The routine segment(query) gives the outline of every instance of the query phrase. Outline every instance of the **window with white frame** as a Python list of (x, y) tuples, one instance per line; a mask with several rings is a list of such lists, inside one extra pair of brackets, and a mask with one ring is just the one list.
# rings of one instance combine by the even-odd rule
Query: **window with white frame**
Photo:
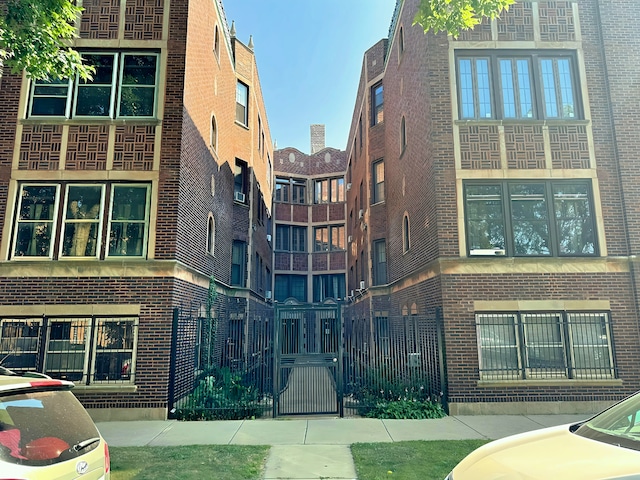
[(459, 113), (461, 119), (566, 119), (581, 118), (582, 113), (577, 92), (579, 92), (578, 77), (575, 57), (565, 52), (545, 51), (530, 52), (516, 51), (466, 52), (458, 52), (456, 65), (458, 85)]
[(32, 81), (29, 108), (29, 117), (102, 118), (153, 118), (156, 114), (156, 104), (159, 64), (159, 57), (158, 53), (142, 52), (80, 52), (86, 63), (95, 67), (95, 73), (92, 79), (87, 79), (37, 80)]
[(519, 181), (513, 180), (496, 182), (466, 182), (464, 187), (465, 213), (468, 255), (545, 256), (597, 256), (596, 228), (590, 180)]
[(248, 127), (248, 109), (249, 87), (245, 84), (239, 81), (237, 82), (236, 97), (236, 122)]
[[(43, 259), (125, 257), (145, 257), (149, 231), (150, 184), (104, 183), (78, 183), (36, 184), (20, 184), (17, 213), (13, 236), (12, 259)], [(106, 224), (107, 245), (103, 249), (102, 240)]]
[(135, 359), (138, 321), (137, 317), (45, 317), (35, 318), (0, 318), (0, 355), (3, 359), (3, 366), (19, 372), (40, 371), (52, 377), (69, 380), (84, 384), (133, 382), (135, 375)]
[(476, 323), (479, 352), (480, 379), (517, 380), (566, 379), (606, 379), (615, 377), (615, 369), (611, 339), (610, 316), (608, 312), (489, 312), (476, 314)]

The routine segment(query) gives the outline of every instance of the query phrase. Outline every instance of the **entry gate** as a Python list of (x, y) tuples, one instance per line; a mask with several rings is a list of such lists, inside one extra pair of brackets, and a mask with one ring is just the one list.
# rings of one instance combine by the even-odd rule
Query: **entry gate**
[(274, 363), (274, 394), (273, 415), (338, 414), (343, 417), (343, 340), (343, 329), (340, 305), (330, 300), (320, 305), (301, 304), (291, 300), (281, 304), (277, 304), (275, 308)]

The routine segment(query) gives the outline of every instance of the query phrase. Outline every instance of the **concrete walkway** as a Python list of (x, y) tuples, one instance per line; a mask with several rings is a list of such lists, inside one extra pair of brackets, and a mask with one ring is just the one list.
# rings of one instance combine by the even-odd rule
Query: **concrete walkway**
[(110, 446), (165, 446), (188, 445), (271, 445), (266, 465), (264, 480), (286, 479), (307, 480), (329, 479), (334, 480), (352, 480), (357, 478), (350, 450), (351, 443), (392, 442), (415, 440), (495, 439), (545, 427), (575, 422), (584, 419), (587, 415), (514, 415), (488, 416), (461, 416), (432, 420), (386, 420), (355, 418), (337, 418), (238, 420), (202, 422), (153, 421), (105, 422), (96, 424)]

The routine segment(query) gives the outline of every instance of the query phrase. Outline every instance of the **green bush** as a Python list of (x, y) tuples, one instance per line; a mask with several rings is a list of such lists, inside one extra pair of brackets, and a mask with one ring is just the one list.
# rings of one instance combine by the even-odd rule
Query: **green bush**
[(376, 403), (373, 407), (365, 408), (362, 415), (368, 418), (391, 419), (424, 419), (441, 418), (447, 416), (441, 404), (433, 402), (429, 400), (425, 401), (400, 399), (401, 400), (383, 400)]
[(241, 376), (232, 372), (227, 368), (219, 368), (201, 375), (197, 386), (180, 408), (176, 409), (176, 417), (180, 420), (214, 420), (247, 419), (261, 417), (262, 407), (259, 403), (259, 395), (254, 387), (244, 383)]

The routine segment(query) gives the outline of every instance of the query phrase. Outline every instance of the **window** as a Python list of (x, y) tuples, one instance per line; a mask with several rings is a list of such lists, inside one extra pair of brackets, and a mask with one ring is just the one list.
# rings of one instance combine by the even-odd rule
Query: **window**
[(285, 203), (306, 204), (306, 181), (293, 178), (287, 178), (277, 177), (276, 182), (275, 201)]
[(387, 316), (382, 316), (376, 315), (374, 320), (375, 322), (375, 339), (378, 351), (383, 357), (388, 357), (390, 353), (390, 336), (389, 321)]
[(401, 154), (404, 153), (407, 144), (406, 131), (406, 121), (404, 115), (401, 120), (400, 133)]
[(374, 285), (382, 285), (387, 283), (387, 276), (386, 243), (384, 239), (380, 240), (373, 241), (373, 277)]
[(209, 254), (213, 256), (215, 252), (215, 220), (211, 212), (208, 217), (207, 228), (207, 243), (206, 250)]
[(275, 274), (275, 282), (274, 299), (279, 302), (283, 302), (288, 298), (294, 298), (301, 302), (307, 302), (307, 277), (303, 275), (281, 275)]
[(116, 52), (106, 53), (82, 53), (83, 61), (95, 67), (96, 71), (92, 79), (84, 80), (77, 78), (73, 81), (68, 79), (48, 81), (36, 80), (32, 81), (29, 116), (90, 117), (118, 118), (123, 117), (155, 117), (155, 108), (158, 77), (158, 53), (120, 53)]
[(289, 225), (276, 225), (276, 242), (275, 249), (284, 251), (305, 252), (306, 250), (306, 244), (307, 228), (305, 227)]
[(592, 195), (589, 181), (584, 181), (508, 181), (491, 183), (468, 183), (464, 185), (467, 245), (469, 255), (548, 256), (596, 256), (597, 252), (595, 221), (592, 208)]
[(321, 302), (328, 298), (341, 299), (346, 296), (346, 287), (344, 274), (329, 274), (325, 275), (313, 275), (313, 302)]
[(480, 351), (480, 378), (505, 380), (528, 379), (595, 379), (614, 378), (615, 374), (611, 341), (609, 312), (515, 312), (511, 313), (476, 313), (477, 333)]
[(383, 86), (381, 82), (372, 87), (371, 91), (372, 109), (372, 126), (382, 122), (384, 117), (383, 113)]
[(384, 162), (380, 160), (373, 163), (372, 169), (373, 177), (373, 186), (372, 199), (374, 204), (385, 201), (384, 180), (385, 173), (384, 170)]
[(130, 382), (134, 380), (135, 349), (137, 341), (137, 333), (138, 319), (129, 317), (102, 317), (97, 316), (86, 318), (64, 318), (50, 317), (28, 318), (8, 318), (0, 319), (0, 355), (3, 359), (3, 365), (18, 372), (39, 371), (54, 377), (87, 384), (113, 382)]
[(247, 85), (239, 81), (237, 82), (236, 99), (236, 122), (248, 127), (248, 94), (249, 90)]
[(571, 55), (549, 52), (539, 52), (531, 54), (505, 51), (476, 55), (460, 54), (457, 59), (458, 90), (460, 118), (465, 119), (565, 119), (580, 118), (581, 113), (576, 96), (578, 89), (575, 57)]
[(410, 238), (409, 221), (408, 214), (405, 214), (403, 220), (403, 253), (405, 253), (409, 251), (410, 247)]
[(398, 49), (399, 57), (401, 57), (404, 52), (405, 47), (404, 40), (404, 33), (402, 25), (399, 29), (398, 42)]
[(214, 35), (213, 50), (217, 61), (219, 62), (220, 54), (220, 37), (218, 25), (215, 25), (214, 30)]
[(362, 154), (363, 146), (364, 139), (363, 130), (362, 113), (359, 118), (358, 130), (359, 142), (360, 154)]
[(211, 148), (215, 151), (217, 150), (218, 136), (218, 132), (216, 119), (214, 115), (212, 113), (211, 117), (210, 136), (210, 144)]
[(231, 285), (245, 287), (246, 260), (246, 242), (237, 240), (234, 240), (232, 247), (231, 280)]
[(314, 201), (316, 204), (327, 203), (336, 203), (345, 201), (345, 191), (344, 178), (340, 177), (341, 178), (324, 179), (315, 181), (315, 190)]
[(248, 176), (248, 167), (246, 162), (236, 159), (235, 165), (234, 180), (234, 201), (241, 203), (247, 203), (247, 194), (248, 186), (247, 188)]
[[(150, 185), (118, 183), (108, 184), (68, 184), (21, 184), (20, 189), (16, 223), (14, 231), (12, 258), (17, 259), (90, 258), (131, 256), (145, 257), (149, 230)], [(102, 251), (102, 241), (105, 223), (107, 223), (107, 251)], [(106, 208), (105, 191), (109, 194), (108, 208)], [(57, 257), (53, 248), (57, 243), (59, 247)], [(62, 220), (58, 226), (57, 218)], [(59, 198), (63, 191), (63, 199)]]
[(340, 250), (345, 250), (345, 227), (342, 225), (337, 225), (333, 226), (314, 227), (314, 240), (315, 238), (314, 249), (315, 252), (322, 252)]

